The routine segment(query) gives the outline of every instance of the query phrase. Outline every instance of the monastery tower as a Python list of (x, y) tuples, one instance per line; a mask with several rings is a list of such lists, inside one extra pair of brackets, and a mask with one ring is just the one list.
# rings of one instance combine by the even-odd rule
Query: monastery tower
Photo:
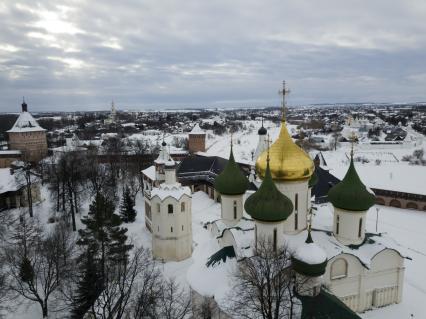
[(176, 163), (170, 158), (162, 164), (164, 171), (164, 182), (152, 189), (150, 201), (152, 224), (152, 251), (155, 258), (167, 261), (179, 261), (190, 257), (192, 253), (192, 201), (190, 188), (182, 185), (176, 181)]
[(37, 162), (47, 156), (47, 147), (46, 130), (42, 128), (28, 111), (28, 107), (24, 99), (22, 106), (22, 111), (19, 116), (14, 125), (11, 129), (7, 131), (9, 139), (9, 149), (14, 150), (19, 150), (22, 152), (24, 161)]

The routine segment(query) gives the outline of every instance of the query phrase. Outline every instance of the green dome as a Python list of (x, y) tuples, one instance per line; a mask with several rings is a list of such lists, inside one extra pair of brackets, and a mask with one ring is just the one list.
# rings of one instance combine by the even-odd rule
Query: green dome
[(230, 157), (228, 162), (226, 166), (222, 172), (216, 178), (214, 182), (214, 187), (220, 194), (227, 195), (240, 195), (245, 193), (249, 185), (249, 181), (248, 180), (241, 171), (234, 159), (233, 152), (231, 147)]
[(286, 220), (293, 210), (293, 205), (290, 199), (280, 192), (276, 187), (272, 179), (268, 161), (264, 179), (259, 189), (253, 194), (246, 199), (244, 207), (247, 213), (256, 220), (269, 222), (282, 221)]
[(356, 171), (353, 161), (353, 157), (352, 154), (349, 168), (343, 180), (331, 188), (328, 193), (328, 199), (333, 205), (335, 207), (351, 211), (365, 211), (375, 204), (375, 195), (369, 191), (360, 179)]
[(311, 188), (317, 184), (318, 182), (318, 175), (316, 173), (316, 169), (311, 176), (308, 182), (308, 187)]
[(292, 257), (292, 266), (295, 271), (300, 274), (311, 277), (315, 277), (323, 275), (325, 273), (327, 264), (327, 257), (324, 251), (317, 245), (313, 241), (311, 235), (310, 230), (308, 230), (308, 236), (304, 244), (300, 246)]

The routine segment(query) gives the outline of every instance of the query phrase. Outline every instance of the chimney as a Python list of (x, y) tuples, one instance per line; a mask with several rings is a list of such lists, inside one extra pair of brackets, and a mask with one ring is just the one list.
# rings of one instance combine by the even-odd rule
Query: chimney
[(22, 112), (27, 112), (28, 110), (27, 105), (24, 98), (23, 99), (22, 108)]

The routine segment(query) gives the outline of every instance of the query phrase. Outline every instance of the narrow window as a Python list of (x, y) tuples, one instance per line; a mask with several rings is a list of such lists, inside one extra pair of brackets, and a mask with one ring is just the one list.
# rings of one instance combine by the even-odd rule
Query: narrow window
[(159, 231), (159, 225), (158, 227), (158, 233)]
[(295, 215), (295, 230), (299, 229), (298, 228), (298, 214), (296, 210)]
[(359, 223), (358, 237), (361, 238), (362, 228), (362, 218), (360, 218)]
[(157, 203), (157, 212), (160, 213), (160, 205), (161, 204)]
[(182, 224), (182, 232), (184, 230), (184, 226)]
[(257, 247), (257, 237), (258, 237), (257, 233), (258, 229), (257, 231), (257, 225), (255, 225), (255, 247)]
[(234, 201), (234, 207), (233, 205), (234, 213), (234, 219), (237, 219), (237, 203), (238, 202)]
[(295, 203), (294, 207), (295, 211), (298, 211), (298, 195), (296, 192), (295, 197)]
[(181, 205), (181, 212), (184, 212), (185, 210), (185, 202), (182, 202)]
[(171, 233), (173, 233), (173, 227), (171, 227)]
[(339, 232), (339, 223), (340, 219), (339, 215), (337, 215), (336, 220), (336, 233), (338, 236)]
[(168, 206), (168, 212), (169, 214), (173, 214), (173, 206), (174, 205), (170, 204)]
[(274, 251), (277, 251), (277, 230), (278, 229), (274, 228), (273, 237), (273, 247)]

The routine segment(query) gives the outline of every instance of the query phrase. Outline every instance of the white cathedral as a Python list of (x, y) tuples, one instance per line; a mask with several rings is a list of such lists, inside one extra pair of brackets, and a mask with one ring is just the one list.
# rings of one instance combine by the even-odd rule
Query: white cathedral
[[(221, 218), (204, 224), (211, 234), (211, 240), (217, 241), (220, 248), (232, 247), (237, 261), (251, 256), (259, 238), (268, 238), (275, 248), (286, 246), (292, 253), (293, 268), (299, 278), (309, 279), (310, 287), (298, 292), (305, 296), (314, 297), (321, 293), (322, 287), (336, 296), (353, 311), (362, 312), (373, 308), (401, 302), (403, 286), (405, 256), (399, 251), (396, 243), (384, 234), (365, 233), (367, 211), (374, 205), (375, 195), (361, 181), (354, 166), (352, 149), (349, 168), (342, 181), (330, 189), (328, 196), (333, 212), (333, 224), (326, 227), (316, 227), (311, 205), (311, 190), (317, 179), (312, 159), (292, 139), (288, 132), (283, 111), (279, 137), (269, 147), (267, 132), (263, 125), (258, 131), (259, 139), (255, 160), (256, 181), (251, 175), (251, 181), (258, 185), (257, 191), (248, 191), (249, 180), (235, 161), (232, 148), (227, 165), (214, 182), (215, 190), (220, 193)], [(151, 180), (144, 177), (146, 223), (152, 234), (152, 248), (154, 257), (167, 261), (177, 261), (191, 257), (192, 248), (191, 191), (189, 187), (184, 187), (176, 181), (176, 164), (170, 157), (164, 142), (154, 166), (144, 170), (144, 176), (151, 176)]]

